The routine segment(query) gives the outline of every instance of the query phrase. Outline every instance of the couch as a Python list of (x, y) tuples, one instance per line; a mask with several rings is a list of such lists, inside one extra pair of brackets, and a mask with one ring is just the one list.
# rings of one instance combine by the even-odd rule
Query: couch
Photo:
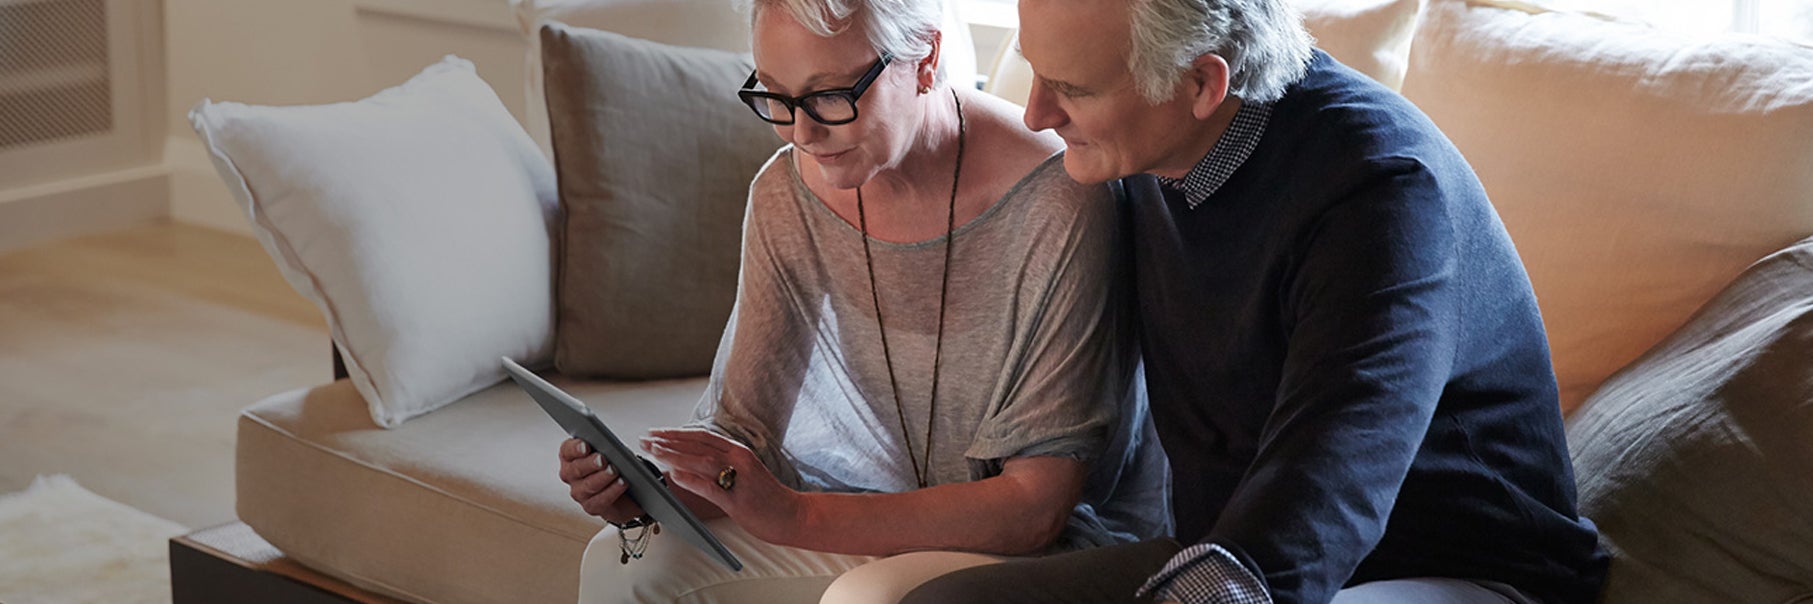
[[(1607, 19), (1498, 0), (1304, 0), (1300, 4), (1321, 47), (1414, 101), (1450, 136), (1479, 173), (1529, 269), (1549, 332), (1586, 513), (1597, 519), (1616, 558), (1606, 601), (1786, 601), (1813, 593), (1813, 455), (1792, 436), (1813, 430), (1801, 317), (1812, 301), (1807, 271), (1813, 213), (1813, 49), (1761, 38), (1689, 39)], [(240, 414), (237, 465), (238, 516), (278, 549), (314, 569), (383, 595), (420, 602), (561, 602), (575, 600), (585, 546), (603, 525), (574, 506), (555, 474), (559, 430), (498, 373), (469, 370), (426, 374), (460, 384), (435, 397), (383, 382), (385, 373), (418, 370), (375, 363), (358, 341), (366, 332), (398, 329), (383, 319), (359, 322), (322, 282), (334, 276), (306, 264), (309, 242), (282, 233), (290, 214), (266, 200), (292, 172), (249, 173), (257, 166), (203, 119), (197, 121), (265, 243), (296, 286), (321, 304), (349, 366), (335, 382), (267, 397)], [(499, 139), (555, 154), (555, 164), (537, 167), (522, 153), (525, 202), (511, 216), (546, 215), (546, 231), (529, 224), (514, 235), (539, 251), (517, 259), (536, 270), (500, 270), (551, 291), (530, 304), (539, 338), (510, 344), (524, 356), (557, 366), (585, 367), (586, 377), (547, 373), (625, 432), (684, 422), (704, 387), (697, 350), (669, 349), (662, 332), (666, 314), (688, 312), (685, 326), (726, 311), (735, 278), (720, 250), (701, 271), (666, 266), (648, 276), (622, 261), (596, 270), (656, 281), (651, 294), (598, 307), (569, 307), (555, 300), (575, 271), (567, 261), (578, 236), (561, 226), (582, 216), (573, 148), (576, 126), (561, 121), (585, 95), (544, 83), (544, 20), (566, 21), (674, 44), (744, 50), (743, 23), (716, 3), (690, 0), (520, 2), (530, 53), (531, 137)], [(1023, 100), (1029, 72), (1005, 47), (982, 65), (991, 92)], [(618, 212), (600, 223), (630, 230), (680, 227)], [(686, 309), (666, 286), (697, 277), (687, 287), (709, 303)], [(581, 345), (613, 348), (615, 356), (590, 367), (576, 361)], [(618, 314), (616, 323), (576, 325), (593, 314)], [(609, 156), (609, 141), (580, 141)], [(606, 336), (561, 339), (581, 328)], [(474, 333), (492, 327), (467, 317)]]

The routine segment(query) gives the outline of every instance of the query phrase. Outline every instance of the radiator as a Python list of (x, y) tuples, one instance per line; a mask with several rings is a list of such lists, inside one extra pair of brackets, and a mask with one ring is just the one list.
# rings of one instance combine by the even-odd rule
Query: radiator
[(48, 142), (110, 133), (115, 127), (107, 0), (0, 0), (0, 152)]

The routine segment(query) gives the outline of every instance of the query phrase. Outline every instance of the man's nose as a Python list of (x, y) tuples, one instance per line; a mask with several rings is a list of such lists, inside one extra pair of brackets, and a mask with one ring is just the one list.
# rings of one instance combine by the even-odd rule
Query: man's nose
[(1024, 123), (1030, 130), (1037, 131), (1056, 128), (1067, 123), (1067, 117), (1058, 106), (1052, 92), (1040, 82), (1035, 80), (1030, 90), (1027, 105), (1024, 114)]

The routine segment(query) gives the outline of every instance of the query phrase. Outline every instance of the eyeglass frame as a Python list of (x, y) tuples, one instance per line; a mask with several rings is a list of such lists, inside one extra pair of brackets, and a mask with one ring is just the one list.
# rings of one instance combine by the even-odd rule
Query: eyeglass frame
[[(776, 125), (792, 125), (797, 123), (797, 114), (801, 109), (812, 119), (823, 125), (831, 126), (849, 124), (860, 117), (858, 102), (860, 98), (891, 62), (893, 58), (890, 53), (882, 52), (878, 59), (852, 87), (817, 91), (798, 97), (794, 97), (765, 90), (754, 89), (758, 79), (756, 70), (752, 72), (738, 93), (739, 98), (763, 121)], [(805, 102), (810, 99), (824, 96), (841, 97), (848, 99), (852, 113), (848, 120), (824, 120)], [(783, 122), (763, 115), (754, 105), (756, 99), (765, 99), (779, 102), (788, 108), (788, 119)]]

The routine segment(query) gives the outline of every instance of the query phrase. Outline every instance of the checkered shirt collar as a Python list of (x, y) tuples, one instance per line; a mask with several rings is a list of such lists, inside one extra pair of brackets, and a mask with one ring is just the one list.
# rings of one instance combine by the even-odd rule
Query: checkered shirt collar
[(1259, 142), (1269, 119), (1271, 104), (1243, 103), (1234, 116), (1230, 125), (1208, 154), (1181, 179), (1158, 177), (1161, 185), (1183, 192), (1189, 209), (1194, 209), (1220, 188), (1232, 174), (1248, 158)]

